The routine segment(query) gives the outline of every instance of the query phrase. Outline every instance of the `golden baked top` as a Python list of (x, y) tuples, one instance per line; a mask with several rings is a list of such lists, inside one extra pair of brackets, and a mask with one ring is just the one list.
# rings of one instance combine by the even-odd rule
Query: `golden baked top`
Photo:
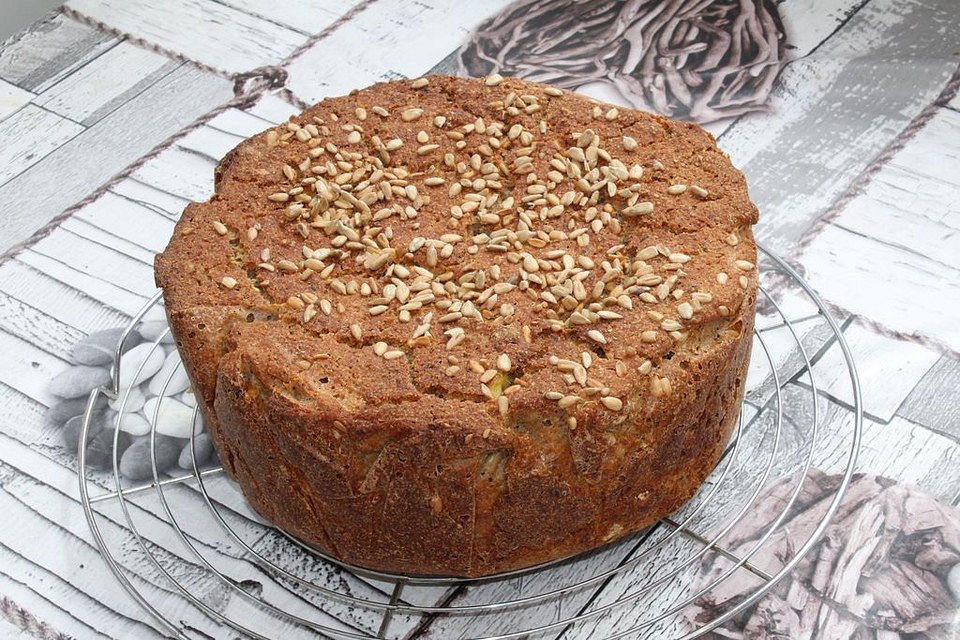
[(511, 398), (535, 393), (564, 409), (572, 428), (578, 415), (614, 424), (626, 403), (671, 394), (673, 373), (684, 375), (673, 354), (708, 343), (710, 334), (732, 323), (755, 286), (755, 247), (749, 227), (758, 219), (743, 178), (701, 127), (604, 104), (544, 85), (495, 76), (480, 80), (430, 76), (384, 83), (321, 102), (296, 117), (241, 144), (217, 167), (216, 192), (209, 202), (188, 206), (167, 249), (157, 260), (157, 276), (169, 311), (228, 306), (250, 310), (249, 321), (263, 324), (262, 348), (276, 349), (304, 394), (329, 393), (345, 404), (414, 400), (420, 394), (487, 403), (488, 412), (506, 422), (515, 411)]

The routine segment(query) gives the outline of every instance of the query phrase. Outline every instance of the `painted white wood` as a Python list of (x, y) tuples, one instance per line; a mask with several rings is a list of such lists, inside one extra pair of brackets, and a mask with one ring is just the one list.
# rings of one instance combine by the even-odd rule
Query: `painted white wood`
[(168, 193), (133, 178), (126, 178), (110, 188), (110, 192), (128, 200), (138, 206), (146, 207), (174, 219), (178, 218), (189, 201), (180, 197)]
[(937, 52), (956, 25), (956, 8), (952, 0), (906, 3), (895, 0), (872, 0), (854, 14), (843, 28), (804, 59), (793, 62), (782, 73), (769, 101), (770, 111), (741, 119), (720, 138), (720, 144), (747, 176), (752, 197), (762, 212), (757, 235), (776, 251), (787, 252), (810, 225), (890, 141), (938, 95), (957, 66)]
[(81, 331), (65, 324), (18, 300), (0, 291), (0, 325), (9, 333), (38, 347), (44, 351), (65, 359), (71, 346), (86, 334)]
[[(109, 639), (82, 620), (83, 613), (89, 614), (91, 610), (88, 606), (85, 610), (79, 606), (69, 607), (75, 611), (64, 610), (67, 599), (63, 597), (63, 589), (58, 578), (48, 572), (40, 572), (31, 564), (24, 562), (22, 568), (16, 565), (23, 562), (10, 552), (0, 548), (0, 561), (5, 567), (10, 566), (9, 572), (19, 574), (14, 577), (8, 576), (5, 572), (0, 572), (0, 591), (20, 605), (28, 607), (28, 611), (61, 633), (77, 638), (88, 638), (92, 640)], [(46, 580), (48, 588), (40, 593), (27, 584), (38, 579)], [(145, 631), (144, 636), (146, 640), (163, 637), (154, 632)], [(24, 634), (24, 637), (34, 640), (36, 636)]]
[(150, 84), (156, 79), (153, 74), (174, 69), (178, 64), (164, 56), (127, 42), (121, 42), (74, 73), (46, 90), (35, 99), (35, 103), (74, 121), (91, 124), (103, 116), (105, 111), (138, 89)]
[(247, 71), (254, 68), (279, 62), (306, 39), (305, 35), (222, 4), (200, 0), (170, 0), (161, 4), (143, 0), (71, 0), (66, 4), (77, 11), (123, 32), (139, 37), (211, 67), (231, 73)]
[(264, 124), (260, 130), (264, 130), (272, 125), (278, 124), (286, 121), (291, 116), (299, 113), (300, 109), (292, 105), (291, 103), (274, 93), (266, 93), (258, 100), (243, 112), (262, 120)]
[(934, 337), (955, 350), (960, 349), (960, 326), (956, 321), (956, 301), (960, 299), (960, 280), (940, 263), (907, 250), (881, 244), (870, 238), (829, 225), (813, 240), (800, 257), (808, 278), (826, 299), (834, 300), (852, 312), (863, 314), (891, 329), (914, 335)]
[(5, 263), (0, 270), (0, 290), (18, 300), (67, 325), (87, 333), (100, 329), (122, 326), (129, 321), (129, 317), (92, 297), (92, 292), (82, 292), (33, 267), (18, 258)]
[[(213, 108), (232, 97), (231, 83), (189, 65), (182, 65), (80, 134), (48, 155), (34, 166), (0, 187), (0, 217), (4, 222), (4, 232), (0, 238), (0, 250), (24, 239), (68, 206), (79, 200), (168, 137)], [(9, 171), (7, 164), (0, 165), (0, 171)], [(9, 153), (0, 148), (0, 156)]]
[(237, 109), (229, 109), (210, 120), (207, 124), (220, 130), (231, 133), (241, 140), (259, 133), (272, 125), (244, 111)]
[(146, 265), (152, 265), (155, 252), (144, 248), (135, 242), (114, 234), (86, 221), (78, 216), (69, 217), (60, 227), (60, 230), (66, 231), (108, 249), (122, 254)]
[(213, 173), (216, 162), (209, 157), (199, 155), (174, 146), (166, 149), (135, 171), (132, 177), (147, 184), (189, 201), (206, 201), (213, 192)]
[[(855, 322), (844, 330), (844, 337), (854, 356), (861, 383), (864, 411), (885, 421), (890, 420), (897, 409), (923, 376), (939, 360), (940, 354), (916, 343), (892, 339), (877, 334)], [(852, 387), (845, 372), (845, 366), (839, 345), (833, 344), (814, 365), (814, 376), (823, 391), (849, 405), (853, 404)]]
[[(956, 195), (960, 189), (960, 113), (942, 108), (923, 130), (886, 164), (866, 188), (833, 220), (833, 224), (801, 254), (800, 260), (808, 269), (813, 284), (852, 311), (881, 322), (894, 330), (923, 335), (940, 341), (955, 350), (960, 350), (960, 331), (955, 320), (960, 314), (960, 296), (956, 294), (960, 281), (960, 203)], [(843, 286), (829, 273), (844, 270)]]
[(47, 391), (47, 385), (50, 379), (65, 368), (66, 361), (38, 348), (25, 340), (0, 329), (0, 353), (5, 353), (4, 366), (0, 368), (0, 381), (18, 390), (39, 402), (48, 405), (54, 401), (54, 397)]
[(150, 207), (139, 205), (111, 192), (107, 192), (93, 202), (81, 208), (71, 220), (81, 220), (123, 238), (144, 248), (148, 253), (152, 254), (162, 251), (172, 233), (175, 224), (172, 219)]
[(26, 30), (10, 38), (0, 50), (0, 77), (27, 90), (38, 93), (77, 70), (104, 51), (117, 44), (118, 39), (72, 19), (62, 14), (55, 14), (42, 19)]
[(31, 105), (27, 105), (0, 123), (0, 186), (41, 160), (49, 153), (84, 130), (83, 126), (47, 110)]
[(268, 0), (221, 0), (225, 4), (250, 14), (281, 24), (294, 31), (306, 34), (318, 33), (334, 22), (338, 17), (358, 4), (360, 0), (345, 0), (341, 2), (332, 2), (328, 0), (289, 0), (279, 3)]
[(30, 92), (26, 91), (6, 81), (0, 80), (0, 121), (14, 113), (29, 102), (35, 96)]
[(243, 140), (233, 135), (210, 127), (204, 126), (193, 131), (178, 141), (176, 146), (182, 149), (193, 151), (202, 155), (214, 162), (218, 162), (227, 153), (239, 144)]
[(376, 82), (400, 77), (415, 77), (424, 73), (454, 50), (466, 37), (473, 27), (508, 4), (507, 0), (495, 0), (481, 3), (407, 0), (382, 0), (370, 9), (366, 10), (309, 49), (289, 65), (289, 87), (299, 97), (311, 103), (328, 96), (340, 95)]

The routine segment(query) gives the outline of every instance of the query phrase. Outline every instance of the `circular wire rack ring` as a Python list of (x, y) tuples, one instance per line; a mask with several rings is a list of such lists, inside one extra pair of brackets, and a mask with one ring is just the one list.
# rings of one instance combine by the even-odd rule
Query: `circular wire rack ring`
[[(82, 425), (78, 458), (81, 502), (96, 543), (110, 571), (134, 600), (170, 634), (181, 639), (190, 637), (136, 586), (99, 526), (95, 504), (116, 499), (123, 513), (123, 525), (134, 538), (138, 550), (184, 600), (214, 621), (252, 638), (269, 638), (248, 626), (253, 621), (233, 619), (195, 595), (162, 563), (143, 536), (128, 506), (131, 496), (152, 491), (158, 497), (163, 517), (189, 555), (228, 591), (268, 619), (278, 619), (310, 631), (342, 639), (387, 638), (391, 618), (399, 613), (435, 620), (459, 616), (490, 617), (490, 632), (472, 630), (472, 637), (488, 640), (555, 635), (574, 625), (595, 622), (618, 608), (633, 606), (655, 590), (685, 579), (710, 553), (723, 558), (731, 564), (709, 583), (659, 611), (612, 629), (608, 637), (619, 638), (649, 630), (655, 624), (682, 613), (742, 568), (761, 580), (758, 587), (737, 599), (737, 604), (678, 637), (685, 639), (698, 637), (724, 624), (766, 594), (801, 561), (824, 533), (853, 475), (860, 440), (862, 416), (859, 383), (854, 363), (840, 329), (815, 292), (781, 259), (759, 247), (768, 264), (760, 263), (761, 275), (780, 277), (803, 293), (817, 308), (816, 314), (790, 320), (769, 290), (760, 286), (761, 300), (774, 310), (781, 321), (753, 332), (775, 384), (770, 402), (775, 408), (775, 419), (752, 437), (773, 439), (766, 461), (742, 455), (744, 428), (742, 414), (724, 457), (699, 493), (683, 509), (679, 522), (666, 517), (658, 524), (669, 532), (653, 542), (642, 533), (625, 537), (610, 547), (630, 547), (623, 561), (611, 568), (596, 567), (568, 583), (552, 584), (544, 589), (476, 603), (457, 604), (441, 601), (422, 606), (402, 600), (403, 589), (410, 585), (464, 588), (511, 580), (520, 582), (569, 563), (590, 564), (590, 554), (475, 580), (390, 574), (348, 565), (277, 529), (291, 547), (320, 563), (358, 578), (392, 584), (382, 598), (362, 597), (303, 575), (266, 557), (229, 524), (207, 482), (223, 468), (200, 469), (195, 458), (199, 415), (196, 407), (189, 439), (193, 463), (189, 473), (163, 479), (157, 465), (156, 440), (160, 401), (151, 416), (150, 451), (153, 482), (125, 488), (116, 454), (121, 422), (132, 388), (119, 389), (119, 371), (124, 344), (143, 317), (161, 301), (158, 291), (131, 321), (116, 348), (111, 386), (92, 391)], [(822, 318), (839, 346), (847, 366), (854, 402), (854, 416), (842, 476), (821, 521), (778, 571), (771, 573), (750, 562), (784, 522), (797, 499), (816, 452), (821, 430), (818, 391), (810, 358), (794, 323)], [(190, 540), (166, 492), (167, 487), (185, 482), (196, 488), (190, 499), (200, 502), (229, 541), (239, 546), (246, 558), (285, 589), (293, 587), (309, 591), (315, 598), (376, 613), (382, 620), (376, 633), (330, 626), (327, 622), (291, 612), (243, 588)], [(809, 378), (812, 418), (810, 434), (792, 462), (800, 471), (789, 497), (747, 552), (737, 554), (723, 547), (722, 541), (750, 511), (774, 468), (780, 448), (784, 414), (784, 383), (763, 332), (786, 327), (803, 361), (803, 371)], [(509, 630), (496, 629), (496, 617), (509, 611), (540, 607), (575, 594), (597, 589), (612, 579), (624, 579), (643, 569), (653, 577), (609, 602), (551, 620)], [(91, 497), (92, 480), (87, 467), (87, 437), (97, 400), (101, 393), (120, 402), (113, 433), (112, 490)], [(709, 536), (696, 532), (692, 526), (730, 485), (728, 479), (739, 473), (755, 473), (755, 484)], [(657, 556), (681, 540), (696, 541), (698, 548), (678, 558), (671, 567), (659, 572)], [(177, 371), (175, 367), (163, 382), (161, 397)], [(153, 342), (152, 351), (160, 348), (164, 333)], [(146, 361), (145, 357), (132, 379), (137, 379)]]

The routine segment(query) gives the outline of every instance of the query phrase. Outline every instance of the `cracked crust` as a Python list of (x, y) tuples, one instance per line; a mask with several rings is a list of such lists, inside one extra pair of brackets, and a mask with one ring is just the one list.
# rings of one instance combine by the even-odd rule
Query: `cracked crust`
[[(701, 128), (622, 108), (616, 120), (596, 119), (594, 102), (570, 92), (550, 96), (543, 85), (508, 79), (494, 88), (479, 81), (432, 76), (428, 87), (413, 89), (408, 81), (379, 84), (343, 97), (327, 99), (291, 120), (303, 125), (338, 113), (339, 122), (355, 122), (357, 108), (383, 107), (393, 114), (414, 103), (426, 112), (421, 123), (369, 115), (365, 133), (411, 140), (438, 114), (454, 127), (482, 118), (535, 127), (544, 119), (559, 150), (568, 147), (571, 133), (592, 127), (617, 158), (645, 166), (643, 193), (655, 204), (653, 214), (624, 221), (620, 233), (601, 228), (588, 248), (562, 243), (600, 261), (611, 246), (624, 243), (627, 252), (658, 244), (691, 257), (679, 282), (687, 296), (621, 309), (622, 319), (602, 325), (607, 344), (599, 345), (586, 336), (590, 326), (551, 331), (542, 310), (517, 290), (501, 297), (516, 307), (511, 320), (480, 323), (456, 352), (464, 364), (471, 357), (489, 364), (504, 352), (513, 364), (505, 384), (517, 384), (505, 415), (485, 395), (469, 366), (446, 376), (449, 354), (442, 336), (410, 346), (415, 321), (406, 323), (389, 314), (371, 316), (360, 296), (340, 296), (322, 281), (257, 269), (262, 250), (269, 246), (273, 259), (302, 260), (301, 245), (326, 246), (323, 234), (306, 240), (293, 233), (280, 205), (265, 198), (282, 188), (281, 164), (300, 164), (308, 147), (302, 140), (273, 146), (277, 133), (264, 132), (233, 149), (216, 169), (216, 192), (209, 202), (188, 205), (155, 269), (171, 325), (220, 458), (253, 507), (267, 519), (346, 562), (380, 570), (432, 575), (483, 576), (571, 555), (646, 527), (690, 498), (719, 459), (738, 415), (752, 334), (757, 272), (738, 272), (736, 260), (755, 262), (756, 252), (750, 228), (757, 218), (742, 176)], [(578, 360), (585, 350), (594, 355), (590, 372), (624, 403), (621, 411), (609, 411), (594, 399), (562, 409), (543, 394), (567, 386), (550, 357)], [(399, 221), (392, 224), (396, 246), (450, 232), (446, 213), (457, 199), (420, 183), (420, 191), (431, 195), (418, 214), (419, 229)], [(684, 320), (684, 339), (679, 342), (663, 330), (650, 342), (639, 341), (640, 333), (659, 329), (649, 312), (676, 319), (676, 306), (695, 290), (711, 297), (692, 319)], [(414, 143), (394, 151), (392, 161), (418, 173), (455, 178), (449, 168), (416, 153)], [(284, 302), (306, 290), (344, 307), (306, 321)], [(510, 91), (539, 97), (539, 112), (508, 117), (490, 102)], [(457, 247), (447, 263), (460, 270), (487, 268), (501, 257)], [(700, 184), (710, 196), (666, 194), (667, 185)], [(405, 357), (387, 361), (370, 347), (379, 340), (405, 352)], [(342, 279), (365, 276), (358, 265), (342, 263)], [(533, 158), (537, 175), (549, 172), (548, 156)], [(627, 134), (639, 145), (629, 153), (618, 144)], [(462, 153), (440, 136), (441, 152)], [(344, 148), (345, 132), (333, 130), (329, 136)], [(229, 289), (218, 285), (225, 276), (241, 284)], [(670, 393), (663, 393), (655, 379), (669, 379)], [(504, 186), (522, 196), (525, 183)], [(361, 326), (361, 340), (350, 333), (350, 324)], [(506, 164), (511, 160), (509, 148), (497, 151)], [(716, 277), (722, 271), (731, 277), (724, 285)], [(259, 223), (254, 239), (246, 231)]]

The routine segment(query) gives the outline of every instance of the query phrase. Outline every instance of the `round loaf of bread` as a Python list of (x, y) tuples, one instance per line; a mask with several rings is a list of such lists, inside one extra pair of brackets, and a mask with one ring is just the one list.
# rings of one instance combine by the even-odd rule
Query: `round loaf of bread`
[(478, 80), (430, 76), (376, 85), (321, 102), (285, 123), (241, 143), (218, 165), (212, 199), (188, 205), (166, 250), (156, 259), (156, 274), (174, 335), (222, 463), (257, 512), (291, 534), (348, 563), (382, 571), (432, 575), (483, 576), (569, 556), (644, 528), (690, 499), (721, 456), (739, 412), (751, 342), (756, 289), (756, 249), (751, 230), (758, 216), (742, 177), (704, 129), (529, 82), (496, 76)]

